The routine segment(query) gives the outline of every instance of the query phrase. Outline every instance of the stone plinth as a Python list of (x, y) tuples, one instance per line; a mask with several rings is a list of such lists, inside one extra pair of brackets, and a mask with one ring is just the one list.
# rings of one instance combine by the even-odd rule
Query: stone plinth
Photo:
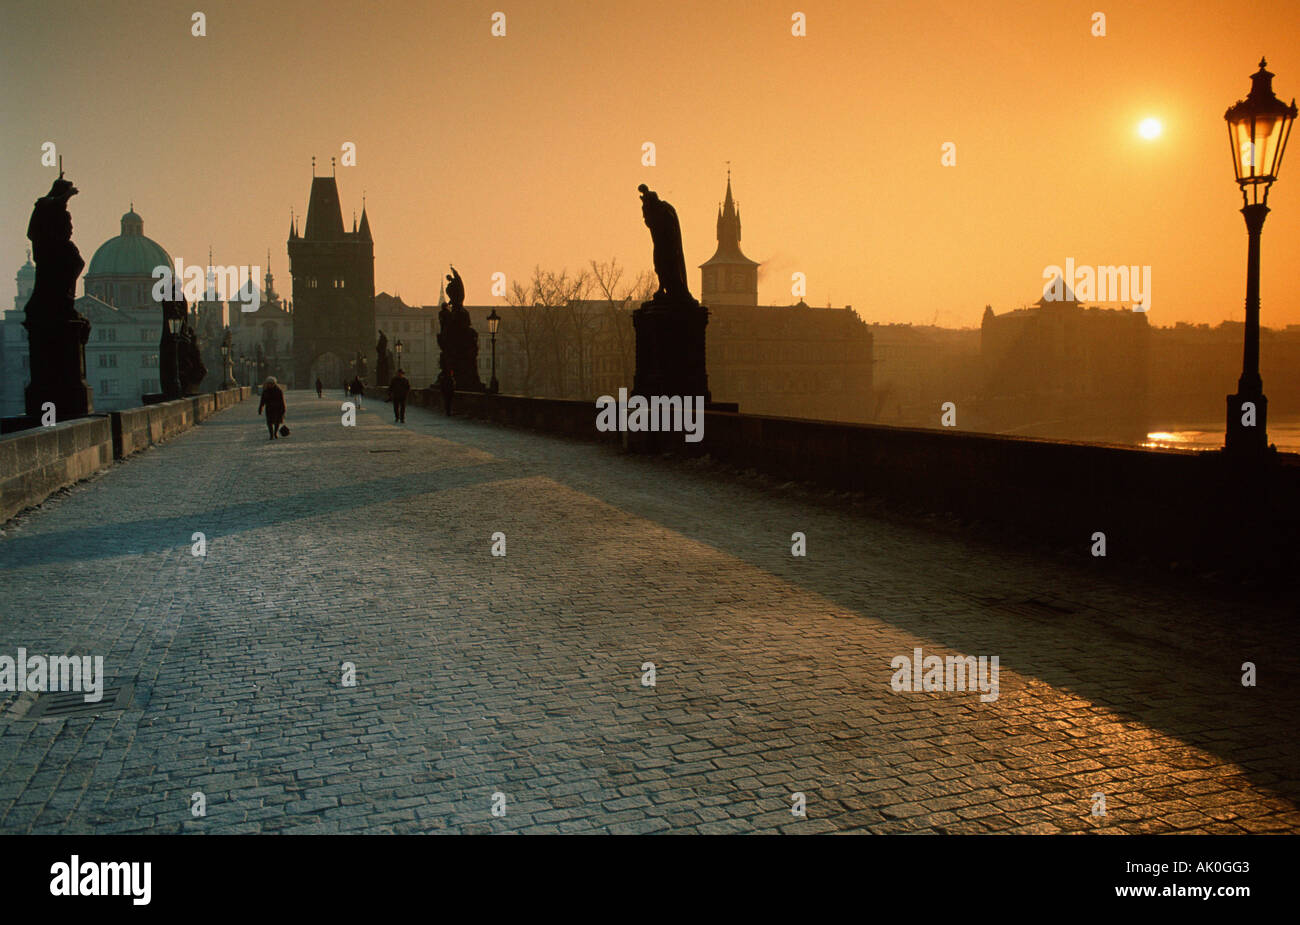
[(707, 379), (705, 335), (709, 312), (707, 308), (692, 299), (688, 302), (663, 299), (648, 301), (632, 313), (636, 338), (636, 365), (633, 393), (645, 396), (704, 396), (706, 403), (711, 399)]
[(85, 378), (85, 344), (89, 337), (90, 323), (74, 312), (75, 317), (55, 321), (33, 320), (29, 303), (26, 326), (28, 331), (32, 378), (24, 393), (27, 416), (38, 419), (42, 417), (44, 403), (53, 402), (57, 422), (87, 416), (93, 409), (92, 391)]

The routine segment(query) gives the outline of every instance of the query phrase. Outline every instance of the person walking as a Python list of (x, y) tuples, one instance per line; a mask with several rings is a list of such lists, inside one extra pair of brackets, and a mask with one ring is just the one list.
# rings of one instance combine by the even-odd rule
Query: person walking
[(443, 399), (446, 417), (451, 415), (452, 400), (454, 396), (455, 388), (455, 378), (452, 369), (449, 367), (443, 370), (439, 378), (440, 389)]
[(363, 408), (363, 401), (365, 386), (359, 376), (355, 376), (349, 388), (350, 394), (355, 401), (358, 409)]
[(285, 397), (274, 377), (268, 377), (263, 386), (258, 410), (259, 416), (265, 408), (265, 418), (269, 433), (269, 439), (275, 440), (278, 435), (278, 429), (282, 424), (285, 416), (286, 406)]
[(389, 384), (389, 395), (392, 402), (395, 419), (395, 423), (404, 423), (408, 395), (411, 389), (411, 385), (403, 369), (398, 369), (396, 374)]
[(318, 395), (318, 399), (323, 398), (323, 382), (318, 376), (315, 383), (315, 387)]

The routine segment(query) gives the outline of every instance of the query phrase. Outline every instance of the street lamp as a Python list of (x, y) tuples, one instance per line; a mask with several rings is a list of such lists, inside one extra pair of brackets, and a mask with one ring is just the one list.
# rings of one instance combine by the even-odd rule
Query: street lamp
[(174, 400), (181, 397), (182, 388), (179, 376), (179, 368), (177, 350), (177, 339), (182, 321), (173, 304), (164, 302), (162, 306), (164, 324), (159, 351), (160, 365), (160, 386), (165, 400)]
[(491, 339), (492, 373), (488, 391), (492, 394), (497, 394), (499, 391), (499, 384), (496, 373), (496, 337), (499, 327), (501, 319), (494, 307), (487, 319), (488, 327)]
[(222, 385), (222, 389), (229, 389), (237, 387), (237, 383), (233, 376), (231, 349), (228, 344), (223, 343), (220, 348), (222, 360), (224, 379)]
[(1242, 190), (1244, 215), (1248, 231), (1248, 268), (1245, 307), (1246, 313), (1242, 370), (1237, 393), (1227, 397), (1227, 426), (1224, 450), (1244, 456), (1256, 456), (1266, 452), (1268, 445), (1266, 427), (1267, 400), (1263, 393), (1259, 369), (1260, 245), (1262, 226), (1269, 211), (1266, 204), (1269, 189), (1277, 177), (1291, 127), (1297, 113), (1295, 100), (1287, 107), (1272, 91), (1272, 74), (1265, 69), (1266, 61), (1261, 59), (1258, 71), (1252, 75), (1252, 88), (1246, 99), (1239, 101), (1225, 112), (1233, 156), (1236, 179)]
[(398, 370), (402, 370), (402, 360), (403, 344), (399, 337), (395, 345), (396, 365)]

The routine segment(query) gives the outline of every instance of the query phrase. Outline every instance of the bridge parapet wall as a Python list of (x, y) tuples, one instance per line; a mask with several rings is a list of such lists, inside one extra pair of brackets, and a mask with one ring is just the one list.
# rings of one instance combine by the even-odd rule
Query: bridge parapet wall
[(0, 440), (0, 523), (26, 508), (39, 503), (59, 489), (88, 477), (111, 465), (113, 461), (112, 423), (108, 415), (94, 415), (60, 423), (50, 427), (39, 427), (4, 435)]
[(47, 427), (31, 428), (0, 436), (0, 524), (23, 510), (41, 503), (54, 492), (80, 481), (141, 450), (174, 437), (220, 410), (248, 397), (252, 390), (243, 387), (152, 405), (80, 418)]
[[(1100, 569), (1117, 559), (1165, 569), (1283, 574), (1300, 572), (1300, 454), (1278, 454), (1263, 466), (1241, 467), (1217, 452), (1195, 452), (1056, 441), (947, 430), (892, 427), (705, 411), (702, 441), (688, 444), (681, 433), (597, 432), (595, 402), (457, 392), (453, 406), (454, 414), (550, 433), (622, 445), (632, 451), (709, 458), (776, 478), (861, 494), (918, 513), (945, 515), (973, 526), (991, 526), (1018, 539), (1075, 549)], [(410, 402), (441, 412), (441, 395), (432, 391), (411, 392)], [(1091, 556), (1097, 532), (1105, 535), (1105, 556)]]

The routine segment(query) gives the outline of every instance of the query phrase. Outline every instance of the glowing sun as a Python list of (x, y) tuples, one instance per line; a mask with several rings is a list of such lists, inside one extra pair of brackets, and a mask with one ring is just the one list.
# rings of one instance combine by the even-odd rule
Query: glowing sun
[(1139, 123), (1138, 132), (1144, 139), (1154, 139), (1160, 136), (1163, 130), (1163, 125), (1158, 119), (1152, 118), (1146, 118)]

